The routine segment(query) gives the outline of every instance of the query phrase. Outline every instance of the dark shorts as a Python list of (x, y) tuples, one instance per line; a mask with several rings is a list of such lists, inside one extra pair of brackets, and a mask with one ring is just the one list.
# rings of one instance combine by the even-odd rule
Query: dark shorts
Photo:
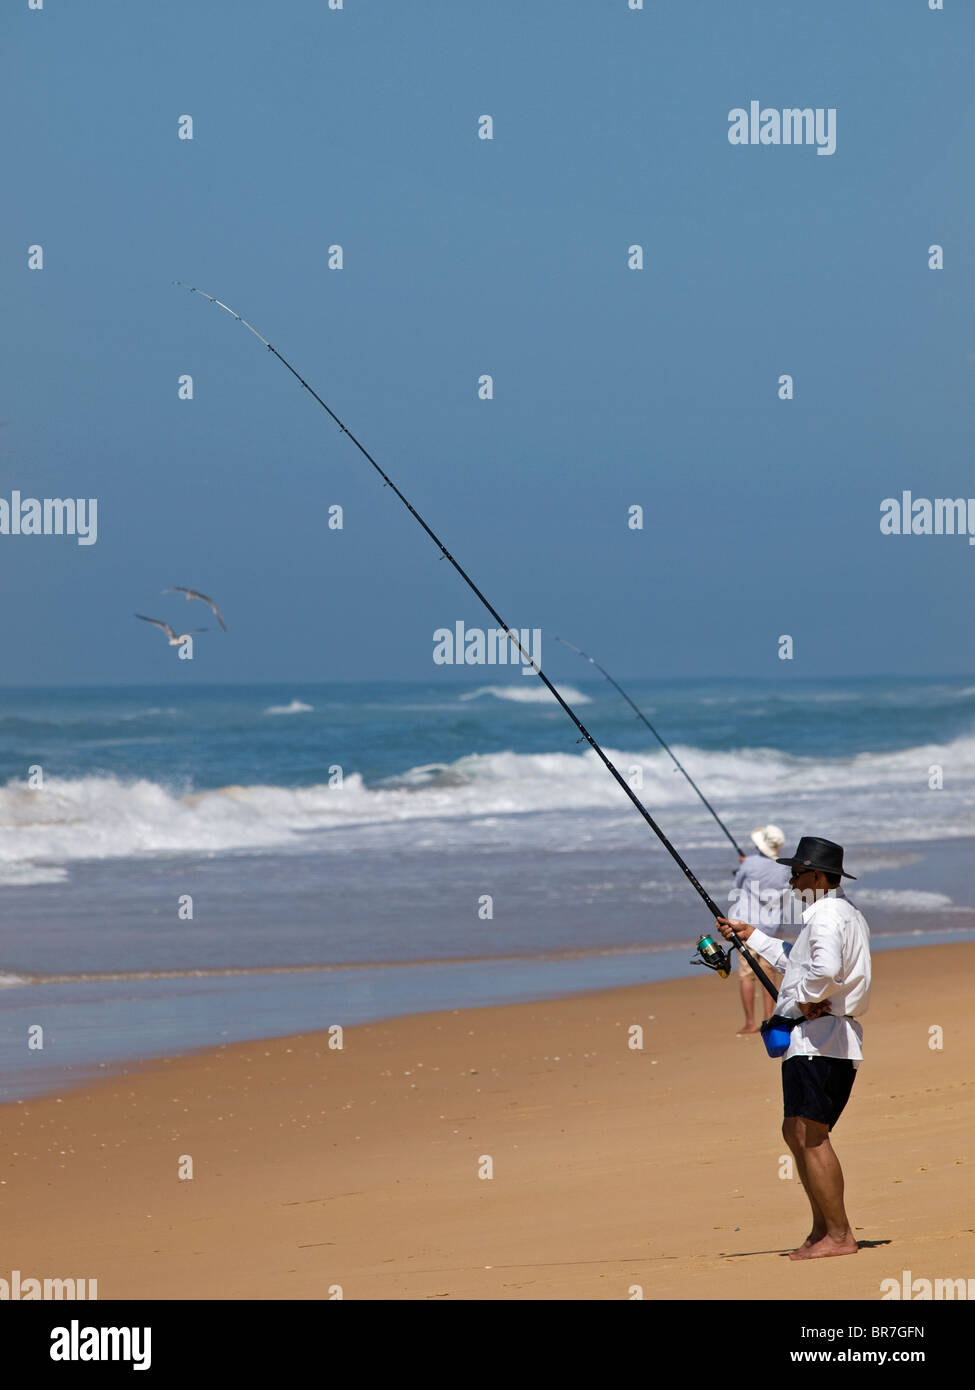
[(827, 1125), (831, 1131), (847, 1103), (857, 1073), (852, 1060), (817, 1056), (797, 1056), (784, 1060), (782, 1067), (782, 1079), (785, 1117), (802, 1117)]

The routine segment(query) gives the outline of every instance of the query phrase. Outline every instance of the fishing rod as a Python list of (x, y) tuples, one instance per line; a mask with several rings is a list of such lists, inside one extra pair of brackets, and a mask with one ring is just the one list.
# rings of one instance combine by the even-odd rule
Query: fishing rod
[[(713, 919), (723, 916), (721, 911), (620, 773), (535, 661), (523, 648), (517, 632), (511, 629), (439, 538), (379, 464), (317, 393), (280, 352), (249, 323), (226, 304), (203, 291), (184, 282), (172, 282), (210, 301), (229, 314), (251, 332), (287, 369), (347, 436), (403, 504), (491, 615), (581, 733), (582, 737), (594, 751), (679, 867), (705, 904)], [(696, 943), (700, 959), (693, 962), (714, 970), (724, 979), (731, 970), (729, 955), (708, 936), (704, 936)], [(736, 932), (732, 931), (734, 943), (773, 998), (777, 997), (776, 989)]]
[(568, 647), (595, 666), (630, 706), (654, 736), (686, 779), (729, 840), (741, 859), (745, 858), (745, 852), (740, 848), (727, 827), (668, 745), (627, 693), (600, 663), (570, 642), (557, 636), (555, 640)]

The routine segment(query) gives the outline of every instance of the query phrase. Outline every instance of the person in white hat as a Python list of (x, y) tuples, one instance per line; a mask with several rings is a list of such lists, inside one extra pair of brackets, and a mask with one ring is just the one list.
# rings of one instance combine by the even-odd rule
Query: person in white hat
[[(732, 915), (760, 928), (767, 936), (778, 937), (785, 919), (789, 892), (789, 869), (775, 862), (785, 840), (784, 832), (776, 825), (770, 824), (751, 831), (751, 839), (756, 848), (755, 852), (744, 857), (736, 874), (731, 899), (734, 909)], [(745, 1017), (745, 1025), (737, 1031), (739, 1035), (759, 1033), (755, 1018), (755, 993), (757, 978), (743, 955), (739, 951), (738, 964), (740, 995)], [(770, 1018), (776, 1004), (765, 988), (759, 985), (764, 1001), (764, 1018)], [(779, 975), (764, 957), (758, 956), (759, 964), (775, 985), (779, 984)]]

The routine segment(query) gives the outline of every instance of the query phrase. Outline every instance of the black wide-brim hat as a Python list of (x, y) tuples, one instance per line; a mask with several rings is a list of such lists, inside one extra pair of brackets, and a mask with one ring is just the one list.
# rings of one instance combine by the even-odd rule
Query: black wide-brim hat
[(855, 880), (855, 876), (846, 873), (843, 868), (843, 847), (833, 842), (815, 837), (801, 837), (795, 855), (791, 857), (777, 859), (777, 863), (788, 866), (821, 871), (831, 875), (838, 875)]

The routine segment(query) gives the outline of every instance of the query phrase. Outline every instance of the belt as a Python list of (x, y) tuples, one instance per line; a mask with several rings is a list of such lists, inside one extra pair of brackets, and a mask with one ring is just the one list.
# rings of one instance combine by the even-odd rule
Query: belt
[[(857, 1016), (851, 1015), (845, 1015), (826, 1014), (819, 1017), (824, 1017), (840, 1019), (847, 1019), (854, 1022)], [(817, 1019), (808, 1019), (804, 1016), (800, 1016), (795, 1021), (796, 1023), (816, 1021), (820, 1021)]]

